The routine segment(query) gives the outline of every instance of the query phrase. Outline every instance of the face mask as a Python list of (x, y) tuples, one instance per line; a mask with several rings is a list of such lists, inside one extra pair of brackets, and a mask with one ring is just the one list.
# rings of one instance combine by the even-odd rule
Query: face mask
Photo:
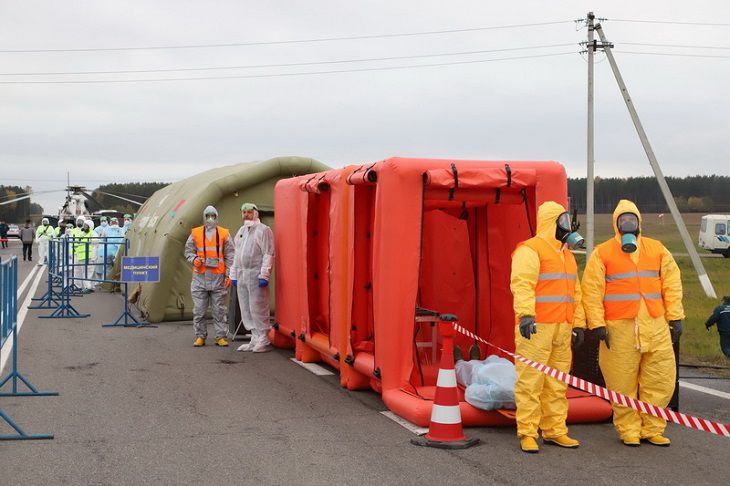
[(572, 225), (569, 213), (565, 212), (560, 215), (556, 221), (556, 231), (555, 238), (562, 243), (566, 244), (571, 249), (576, 249), (582, 246), (584, 241), (583, 237), (579, 233), (572, 231)]
[(205, 227), (211, 229), (209, 228), (213, 228), (216, 226), (217, 220), (215, 217), (206, 217), (205, 223)]
[(102, 227), (105, 227), (109, 224), (105, 221), (102, 221), (101, 224)]
[(617, 225), (619, 232), (621, 235), (621, 249), (626, 253), (634, 253), (637, 249), (637, 237), (639, 233), (639, 223), (638, 216), (633, 213), (622, 213), (617, 219)]
[(243, 222), (243, 226), (246, 227), (250, 227), (254, 225), (255, 223), (255, 221), (251, 220), (244, 220)]

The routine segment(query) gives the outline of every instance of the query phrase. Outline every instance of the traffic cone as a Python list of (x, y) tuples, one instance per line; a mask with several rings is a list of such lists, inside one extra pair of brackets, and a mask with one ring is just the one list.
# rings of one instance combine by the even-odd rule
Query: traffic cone
[(421, 437), (411, 439), (412, 444), (420, 446), (448, 449), (464, 449), (480, 443), (478, 438), (469, 439), (463, 433), (453, 355), (453, 340), (455, 332), (452, 323), (458, 319), (455, 315), (446, 314), (441, 316), (439, 327), (443, 343), (438, 377), (428, 433)]

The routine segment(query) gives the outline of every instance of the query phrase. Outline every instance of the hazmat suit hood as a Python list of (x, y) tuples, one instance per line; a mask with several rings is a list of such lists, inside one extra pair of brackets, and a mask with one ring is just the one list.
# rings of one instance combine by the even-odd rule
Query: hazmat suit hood
[(560, 204), (553, 201), (547, 201), (539, 206), (537, 214), (537, 235), (546, 241), (555, 248), (562, 246), (562, 243), (555, 238), (557, 226), (556, 219), (567, 210)]
[(619, 215), (626, 213), (633, 213), (638, 217), (639, 223), (639, 234), (636, 239), (639, 239), (642, 233), (642, 218), (637, 206), (631, 201), (622, 199), (619, 202), (613, 213), (612, 223), (615, 234), (615, 238), (620, 242), (622, 236), (618, 229), (617, 222)]
[[(218, 222), (218, 213), (216, 208), (212, 205), (208, 205), (203, 212), (203, 224), (207, 230), (211, 230), (217, 226)], [(215, 221), (216, 222), (212, 223), (207, 220), (207, 215), (211, 214), (215, 215)]]

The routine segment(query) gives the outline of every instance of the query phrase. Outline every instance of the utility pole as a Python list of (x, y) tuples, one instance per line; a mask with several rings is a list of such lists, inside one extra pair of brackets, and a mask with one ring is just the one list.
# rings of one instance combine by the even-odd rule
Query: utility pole
[(600, 37), (603, 48), (637, 132), (666, 202), (677, 226), (685, 246), (697, 273), (704, 291), (709, 298), (717, 299), (715, 291), (683, 221), (648, 139), (619, 70), (611, 50), (612, 46), (606, 41), (606, 37), (600, 24), (596, 24), (594, 29)]
[(595, 17), (592, 11), (587, 13), (587, 53), (588, 57), (587, 110), (587, 176), (586, 199), (586, 262), (593, 251), (594, 243), (594, 134), (594, 54), (595, 50), (594, 31), (594, 21)]

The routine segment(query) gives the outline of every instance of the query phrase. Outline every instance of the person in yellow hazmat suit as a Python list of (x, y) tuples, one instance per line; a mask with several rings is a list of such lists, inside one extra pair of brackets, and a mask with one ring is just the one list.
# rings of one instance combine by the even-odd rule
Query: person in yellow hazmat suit
[[(672, 344), (680, 338), (684, 316), (680, 271), (670, 252), (658, 241), (641, 235), (641, 216), (636, 204), (627, 200), (620, 200), (613, 214), (614, 237), (596, 247), (586, 266), (582, 282), (583, 300), (589, 329), (595, 330), (600, 340), (599, 364), (608, 388), (615, 391), (661, 407), (667, 406), (673, 394), (676, 378), (676, 364)], [(642, 439), (659, 446), (669, 446), (671, 441), (663, 435), (667, 421), (612, 403), (614, 414), (613, 422), (622, 442), (628, 446), (639, 446)]]
[[(569, 249), (580, 246), (583, 240), (578, 233), (573, 231), (569, 214), (562, 205), (555, 202), (545, 202), (538, 208), (537, 235), (519, 244), (512, 256), (511, 279), (510, 283), (517, 325), (515, 329), (516, 353), (564, 372), (569, 372), (572, 358), (571, 343), (578, 346), (582, 343), (586, 325), (575, 258)], [(526, 452), (538, 452), (538, 428), (542, 432), (543, 442), (569, 448), (577, 448), (580, 442), (569, 437), (566, 422), (568, 407), (566, 395), (567, 385), (516, 360), (517, 380), (515, 386), (517, 432), (522, 450)]]

